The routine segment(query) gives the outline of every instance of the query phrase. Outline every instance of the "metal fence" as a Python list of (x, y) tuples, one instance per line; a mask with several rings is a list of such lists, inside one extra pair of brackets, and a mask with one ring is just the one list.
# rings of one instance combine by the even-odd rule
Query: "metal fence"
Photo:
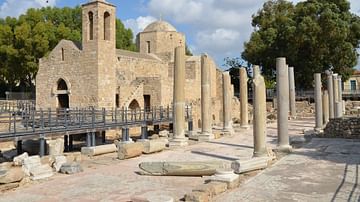
[[(119, 109), (118, 108), (110, 110), (90, 108), (84, 109), (74, 109), (44, 110), (32, 110), (16, 111), (5, 113), (0, 113), (0, 139), (12, 139), (16, 138), (17, 140), (34, 136), (49, 134), (55, 134), (59, 133), (74, 134), (107, 130), (126, 127), (126, 128), (147, 125), (152, 125), (166, 123), (171, 123), (173, 120), (173, 108), (169, 107), (154, 107), (146, 109), (142, 109), (130, 110), (125, 108)], [(185, 116), (186, 120), (191, 120), (192, 116), (191, 107), (187, 105)]]

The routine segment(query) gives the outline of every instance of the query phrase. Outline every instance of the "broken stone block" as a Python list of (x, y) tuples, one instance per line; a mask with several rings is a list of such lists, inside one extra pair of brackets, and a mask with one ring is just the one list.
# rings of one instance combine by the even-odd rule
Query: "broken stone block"
[(185, 195), (185, 201), (190, 202), (206, 202), (210, 201), (210, 199), (208, 195), (206, 194), (208, 193), (203, 192), (199, 192), (195, 191)]
[(162, 176), (160, 175), (169, 176), (205, 176), (214, 175), (217, 169), (224, 167), (224, 162), (220, 161), (198, 161), (196, 162), (144, 162), (139, 164), (139, 168), (143, 171), (141, 174), (147, 175), (151, 175)]
[(73, 152), (71, 153), (64, 153), (64, 155), (67, 159), (67, 162), (81, 162), (81, 152)]
[(222, 182), (226, 183), (228, 187), (226, 188), (231, 189), (232, 189), (236, 187), (238, 185), (239, 179), (239, 175), (235, 174), (234, 171), (230, 170), (232, 171), (217, 170), (215, 174), (216, 175), (214, 175), (210, 177), (210, 181)]
[(163, 130), (161, 131), (160, 131), (158, 136), (161, 137), (169, 137), (169, 131), (167, 130)]
[(1, 192), (13, 189), (19, 187), (19, 183), (15, 182), (17, 183), (14, 183), (4, 184), (0, 186), (0, 192)]
[(227, 190), (227, 183), (215, 181), (210, 181), (212, 182), (208, 183), (208, 185), (209, 187), (210, 185), (212, 192), (213, 190), (212, 195), (215, 196), (224, 192)]
[(54, 161), (54, 163), (52, 165), (56, 172), (59, 172), (61, 167), (63, 167), (61, 166), (67, 162), (67, 160), (65, 156), (55, 156)]
[(239, 174), (242, 173), (250, 171), (252, 171), (267, 168), (269, 163), (271, 160), (269, 157), (255, 157), (253, 158), (245, 161), (239, 160), (233, 161), (231, 165), (232, 169), (234, 169), (235, 173)]
[(83, 170), (80, 164), (76, 162), (71, 162), (73, 163), (66, 163), (61, 166), (60, 171), (61, 173), (66, 174), (73, 174), (78, 173), (83, 171)]
[(32, 169), (36, 167), (41, 166), (41, 161), (40, 156), (36, 155), (35, 156), (31, 156), (27, 158), (24, 159), (23, 163), (22, 168), (24, 172), (27, 176), (30, 176), (30, 173)]
[(28, 153), (26, 152), (24, 152), (24, 153), (18, 156), (14, 157), (13, 162), (15, 166), (19, 166), (23, 165), (23, 163), (24, 159), (29, 157)]
[(18, 182), (22, 180), (24, 176), (24, 173), (20, 167), (14, 167), (7, 170), (0, 170), (0, 184), (6, 184), (11, 183)]
[(63, 155), (64, 147), (64, 139), (62, 138), (58, 138), (54, 140), (48, 140), (46, 141), (48, 146), (49, 155), (52, 156), (54, 156)]
[(32, 168), (30, 172), (30, 179), (33, 180), (38, 180), (51, 177), (52, 175), (53, 177), (53, 172), (51, 167), (49, 165), (45, 164), (46, 165), (42, 165)]
[(163, 150), (166, 148), (166, 142), (162, 140), (158, 139), (160, 140), (153, 140), (142, 142), (143, 146), (144, 146), (143, 153), (148, 154), (162, 151)]
[(126, 159), (136, 157), (141, 155), (144, 149), (143, 143), (137, 142), (135, 143), (119, 143), (118, 146), (118, 158), (122, 160), (122, 159)]
[(106, 144), (108, 145), (103, 145), (91, 147), (82, 147), (81, 149), (81, 153), (84, 155), (93, 156), (100, 155), (108, 153), (116, 152), (117, 150), (117, 148), (115, 144)]

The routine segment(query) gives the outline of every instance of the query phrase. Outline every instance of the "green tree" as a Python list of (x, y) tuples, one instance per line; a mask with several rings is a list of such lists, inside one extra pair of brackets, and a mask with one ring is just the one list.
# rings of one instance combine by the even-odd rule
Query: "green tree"
[[(0, 84), (6, 83), (9, 90), (13, 89), (19, 83), (23, 90), (34, 90), (34, 81), (38, 68), (39, 59), (45, 56), (58, 44), (60, 40), (65, 39), (80, 42), (81, 40), (82, 23), (81, 18), (81, 8), (78, 6), (74, 8), (52, 8), (50, 7), (38, 9), (28, 9), (26, 13), (17, 18), (12, 18), (8, 17), (4, 19), (0, 19)], [(116, 47), (123, 49), (135, 51), (135, 45), (133, 42), (133, 35), (131, 30), (125, 28), (121, 21), (117, 18), (116, 23)]]
[(286, 57), (289, 65), (295, 67), (295, 76), (299, 87), (308, 88), (312, 87), (313, 73), (330, 69), (341, 74), (346, 81), (352, 73), (358, 57), (357, 50), (360, 40), (360, 18), (350, 12), (350, 3), (346, 0), (310, 0), (299, 3), (295, 5), (284, 0), (275, 0), (264, 3), (263, 8), (253, 15), (252, 24), (254, 30), (249, 41), (245, 43), (245, 49), (241, 57), (253, 64), (257, 64), (263, 67), (263, 72), (268, 79), (274, 79), (275, 73), (275, 59), (278, 57)]

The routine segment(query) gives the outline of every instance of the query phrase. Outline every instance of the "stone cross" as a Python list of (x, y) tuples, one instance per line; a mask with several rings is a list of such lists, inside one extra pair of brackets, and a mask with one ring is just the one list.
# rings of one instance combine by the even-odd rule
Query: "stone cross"
[(321, 90), (322, 86), (321, 81), (321, 73), (316, 73), (314, 74), (315, 86), (315, 92), (314, 90), (315, 95), (314, 100), (315, 98), (315, 127), (315, 131), (320, 132), (322, 131), (323, 123), (322, 103), (322, 95)]
[(277, 100), (277, 120), (278, 142), (278, 150), (281, 151), (285, 152), (289, 152), (291, 151), (291, 147), (289, 143), (288, 124), (289, 101), (289, 87), (288, 68), (286, 64), (286, 58), (281, 57), (276, 59), (276, 72)]
[[(254, 157), (258, 157), (265, 156), (267, 155), (266, 142), (266, 89), (264, 80), (263, 76), (260, 75), (259, 71), (256, 71), (256, 75), (255, 73), (253, 78), (254, 96), (254, 108), (253, 119), (254, 125), (253, 129), (254, 145), (254, 154), (253, 152)], [(258, 68), (258, 66), (254, 66), (254, 68)]]
[(240, 127), (243, 128), (247, 129), (249, 128), (248, 121), (248, 89), (247, 80), (248, 82), (247, 72), (245, 68), (240, 68), (239, 72), (240, 74), (240, 86), (239, 84), (240, 90), (240, 102), (241, 118)]
[(169, 147), (179, 146), (183, 146), (188, 145), (187, 139), (185, 136), (185, 88), (184, 90), (185, 82), (185, 48), (182, 46), (175, 48), (175, 55), (174, 64), (175, 62), (174, 71), (174, 75), (173, 98), (173, 112), (174, 126), (173, 131), (174, 129), (174, 134), (173, 139), (169, 143)]

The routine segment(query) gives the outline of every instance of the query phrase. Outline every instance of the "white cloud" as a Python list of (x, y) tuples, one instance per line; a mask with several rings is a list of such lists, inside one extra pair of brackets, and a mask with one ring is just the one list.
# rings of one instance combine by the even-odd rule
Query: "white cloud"
[(48, 6), (53, 6), (56, 4), (56, 0), (7, 0), (1, 5), (0, 6), (0, 18), (5, 18), (6, 16), (17, 17), (21, 14), (25, 13), (27, 9), (32, 8), (38, 8)]
[(124, 21), (124, 25), (128, 28), (129, 28), (133, 31), (134, 35), (135, 35), (146, 28), (146, 26), (153, 22), (157, 20), (155, 17), (151, 16), (139, 16), (138, 18), (134, 19), (128, 19)]
[[(191, 27), (186, 32), (188, 39), (193, 39), (191, 44), (188, 44), (192, 51), (196, 54), (207, 52), (213, 56), (220, 66), (223, 62), (223, 58), (228, 56), (232, 57), (239, 56), (243, 49), (244, 42), (248, 40), (253, 29), (251, 25), (251, 18), (264, 4), (265, 0), (150, 0), (146, 5), (149, 13), (153, 16), (163, 15), (164, 19), (168, 19), (177, 24), (183, 24)], [(351, 11), (360, 15), (360, 0), (351, 0)], [(305, 0), (291, 0), (295, 3)]]

